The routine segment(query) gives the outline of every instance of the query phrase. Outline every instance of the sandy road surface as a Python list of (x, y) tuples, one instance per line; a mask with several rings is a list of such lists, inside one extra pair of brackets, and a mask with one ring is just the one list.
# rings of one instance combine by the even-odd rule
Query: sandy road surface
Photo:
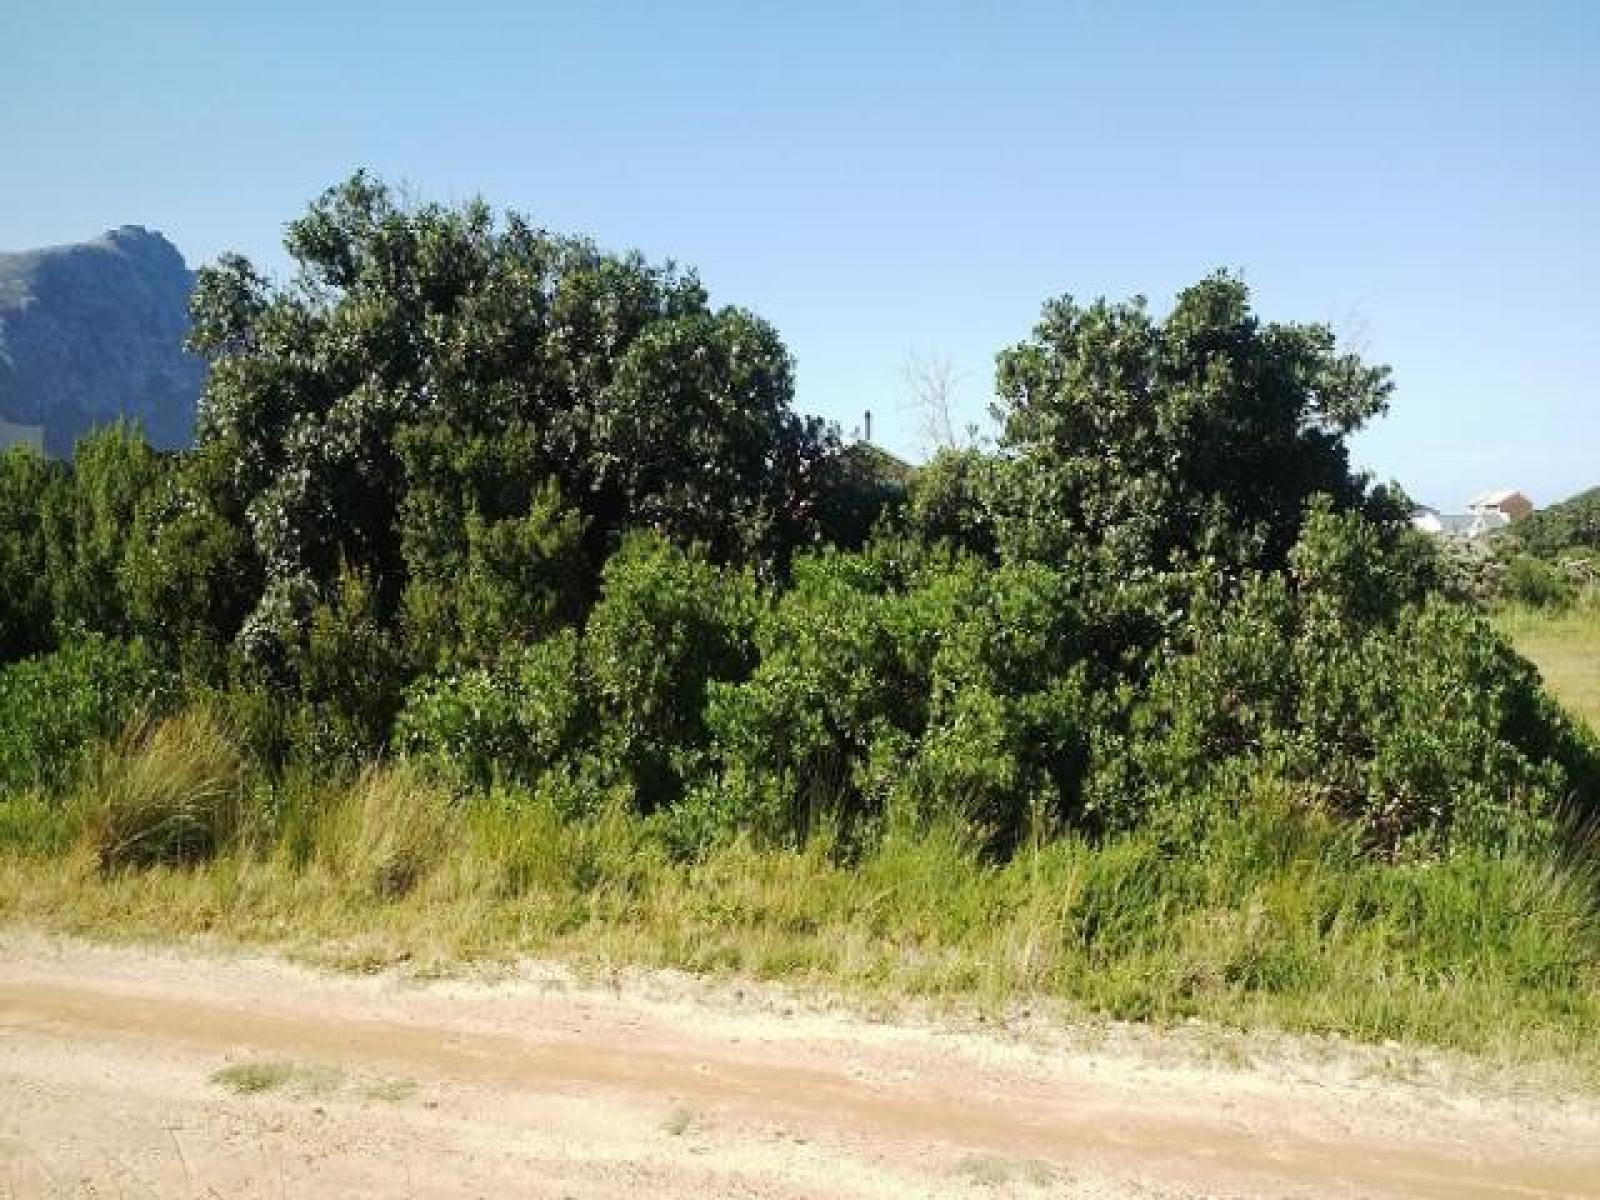
[(327, 975), (272, 959), (102, 948), (0, 930), (0, 1196), (325, 1197), (485, 1196), (613, 1197), (1200, 1196), (1600, 1196), (1600, 1105), (1585, 1099), (1474, 1095), (1442, 1082), (1401, 1082), (1335, 1055), (1232, 1070), (1115, 1039), (1091, 1046), (1058, 1038), (997, 1036), (795, 1010), (774, 993), (695, 995), (696, 985), (648, 975), (611, 990), (580, 986), (557, 969), (531, 966), (494, 983)]

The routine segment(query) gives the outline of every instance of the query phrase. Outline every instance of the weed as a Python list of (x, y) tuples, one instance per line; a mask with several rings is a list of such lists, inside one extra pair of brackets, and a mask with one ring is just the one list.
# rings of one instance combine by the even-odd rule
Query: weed
[(663, 1131), (674, 1137), (681, 1137), (688, 1133), (697, 1123), (696, 1113), (692, 1109), (685, 1107), (679, 1107), (672, 1112), (663, 1124)]
[(300, 1064), (283, 1060), (254, 1060), (230, 1065), (220, 1069), (211, 1076), (211, 1081), (240, 1094), (259, 1094), (292, 1086), (298, 1095), (321, 1096), (337, 1090), (343, 1082), (343, 1072), (334, 1067)]
[[(1593, 865), (1586, 859), (1465, 852), (1438, 862), (1372, 862), (1334, 825), (1268, 794), (1243, 796), (1195, 843), (1177, 849), (1149, 830), (1094, 841), (1070, 835), (1032, 845), (1000, 864), (956, 828), (894, 833), (845, 861), (827, 839), (784, 850), (734, 838), (687, 862), (669, 853), (654, 822), (611, 805), (588, 817), (562, 817), (551, 796), (513, 791), (460, 802), (403, 766), (346, 781), (294, 782), (294, 805), (252, 794), (252, 809), (282, 814), (275, 841), (236, 842), (202, 867), (104, 874), (13, 851), (0, 856), (0, 917), (105, 935), (170, 936), (194, 932), (283, 945), (293, 954), (350, 969), (435, 973), (453, 963), (544, 953), (602, 974), (624, 963), (814, 983), (886, 1009), (909, 997), (973, 1007), (994, 1017), (1043, 999), (1074, 1013), (1167, 1023), (1195, 1019), (1229, 1028), (1267, 1028), (1463, 1050), (1504, 1062), (1542, 1061), (1588, 1080), (1600, 1080), (1600, 941)], [(1213, 1053), (1230, 1064), (1236, 1054), (1225, 1038)]]
[(408, 1078), (379, 1079), (368, 1084), (362, 1089), (362, 1093), (366, 1098), (387, 1103), (400, 1103), (410, 1098), (417, 1090), (416, 1081)]
[(257, 1094), (276, 1090), (286, 1085), (295, 1077), (296, 1067), (291, 1063), (280, 1061), (253, 1061), (233, 1065), (220, 1069), (211, 1076), (211, 1081), (240, 1094)]

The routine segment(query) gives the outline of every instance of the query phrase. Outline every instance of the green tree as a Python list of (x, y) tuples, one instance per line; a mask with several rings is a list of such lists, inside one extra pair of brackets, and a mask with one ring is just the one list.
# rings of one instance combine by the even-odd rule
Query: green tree
[(1056, 562), (1096, 556), (1113, 579), (1132, 580), (1218, 546), (1217, 533), (1225, 534), (1233, 552), (1263, 565), (1279, 566), (1295, 540), (1306, 503), (1313, 494), (1327, 494), (1338, 509), (1366, 503), (1365, 481), (1351, 472), (1345, 439), (1385, 409), (1391, 387), (1387, 371), (1340, 351), (1326, 326), (1262, 322), (1251, 310), (1247, 287), (1237, 278), (1220, 272), (1183, 291), (1165, 321), (1152, 318), (1142, 301), (1081, 305), (1066, 296), (1048, 303), (1032, 337), (998, 356), (1002, 451), (1008, 461), (997, 506), (1000, 541), (1010, 555)]
[(50, 491), (53, 501), (46, 510), (47, 545), (55, 623), (61, 631), (86, 630), (122, 637), (130, 632), (124, 565), (131, 546), (136, 514), (148, 494), (159, 485), (167, 466), (138, 431), (119, 423), (88, 434), (78, 442), (68, 486)]
[[(230, 446), (247, 528), (264, 576), (251, 639), (305, 606), (292, 596), (325, 594), (346, 565), (370, 579), (379, 618), (389, 619), (401, 602), (415, 553), (443, 563), (439, 545), (474, 508), (485, 523), (529, 516), (533, 487), (551, 478), (584, 515), (590, 561), (600, 561), (628, 528), (644, 524), (728, 560), (777, 559), (809, 529), (805, 489), (828, 445), (821, 429), (791, 412), (792, 372), (787, 353), (771, 327), (740, 310), (712, 310), (695, 275), (601, 252), (588, 242), (545, 234), (514, 215), (498, 222), (484, 204), (404, 206), (385, 186), (360, 173), (323, 196), (287, 229), (286, 246), (297, 270), (286, 286), (271, 286), (243, 259), (229, 256), (201, 273), (194, 299), (193, 346), (212, 361), (199, 421), (201, 444)], [(411, 430), (432, 427), (444, 458), (459, 457), (449, 444), (482, 445), (512, 438), (520, 451), (513, 469), (470, 497), (446, 488), (412, 504), (419, 457), (404, 450)], [(501, 512), (483, 494), (502, 486), (520, 499)]]
[(137, 512), (121, 572), (131, 624), (138, 633), (177, 656), (187, 669), (202, 677), (217, 678), (226, 672), (226, 650), (255, 602), (261, 588), (261, 571), (231, 482), (233, 459), (224, 443), (214, 444), (183, 456), (176, 467), (147, 493)]
[(1600, 486), (1587, 490), (1533, 514), (1510, 528), (1510, 539), (1529, 553), (1547, 559), (1553, 559), (1565, 553), (1588, 557), (1600, 549)]
[(61, 507), (54, 495), (67, 485), (65, 469), (28, 449), (17, 447), (0, 454), (0, 664), (48, 650), (53, 644), (53, 610), (50, 581), (46, 509)]

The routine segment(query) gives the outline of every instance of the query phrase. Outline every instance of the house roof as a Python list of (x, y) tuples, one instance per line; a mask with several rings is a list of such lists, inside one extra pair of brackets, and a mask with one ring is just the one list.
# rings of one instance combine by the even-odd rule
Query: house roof
[(1515, 489), (1498, 489), (1479, 493), (1469, 503), (1469, 508), (1490, 507), (1497, 507), (1514, 498), (1521, 497), (1521, 493)]

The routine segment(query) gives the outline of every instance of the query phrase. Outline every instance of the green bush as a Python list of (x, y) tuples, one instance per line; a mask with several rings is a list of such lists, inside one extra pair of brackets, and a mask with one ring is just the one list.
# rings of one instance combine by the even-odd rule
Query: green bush
[(1573, 603), (1577, 596), (1577, 590), (1573, 582), (1558, 565), (1526, 554), (1517, 554), (1507, 561), (1500, 582), (1500, 600), (1536, 608), (1565, 609)]
[(1510, 531), (1510, 538), (1528, 554), (1552, 561), (1564, 553), (1590, 554), (1600, 550), (1600, 487), (1593, 487), (1537, 512), (1515, 524)]
[(61, 505), (55, 494), (70, 485), (64, 467), (20, 445), (0, 453), (0, 664), (45, 651), (53, 645), (53, 617), (46, 510)]
[(656, 534), (630, 538), (603, 568), (600, 596), (580, 637), (570, 629), (529, 647), (509, 646), (494, 665), (421, 680), (411, 686), (395, 729), (399, 748), (440, 765), (481, 790), (499, 779), (532, 786), (544, 772), (559, 768), (626, 784), (641, 811), (671, 807), (703, 765), (708, 738), (702, 719), (709, 684), (745, 677), (754, 663), (752, 635), (761, 600), (751, 577), (715, 566), (697, 553), (681, 551)]
[(1096, 792), (1140, 795), (1140, 819), (1179, 822), (1188, 799), (1215, 787), (1219, 779), (1278, 778), (1294, 784), (1308, 801), (1354, 823), (1372, 849), (1386, 856), (1479, 848), (1495, 850), (1550, 841), (1561, 821), (1594, 806), (1600, 774), (1594, 748), (1541, 690), (1537, 674), (1476, 610), (1431, 594), (1419, 600), (1402, 564), (1393, 563), (1360, 519), (1314, 516), (1294, 554), (1296, 577), (1248, 576), (1233, 596), (1203, 601), (1191, 612), (1183, 642), (1169, 653), (1131, 709), (1125, 760), (1100, 761)]
[(498, 779), (530, 785), (578, 749), (583, 735), (593, 726), (591, 692), (581, 670), (579, 637), (569, 630), (538, 644), (508, 649), (493, 667), (470, 668), (453, 675), (428, 677), (412, 683), (395, 725), (396, 748), (428, 762), (474, 787), (485, 790)]
[(632, 784), (640, 810), (650, 812), (673, 805), (682, 797), (686, 780), (698, 771), (709, 740), (702, 716), (709, 687), (745, 679), (755, 664), (753, 633), (762, 604), (751, 576), (719, 568), (697, 553), (681, 551), (657, 535), (640, 535), (628, 540), (604, 567), (600, 594), (583, 634), (583, 661), (595, 697), (595, 753)]
[(555, 478), (531, 479), (529, 472), (539, 459), (530, 431), (522, 427), (495, 437), (468, 436), (444, 426), (424, 425), (406, 430), (397, 440), (411, 482), (397, 520), (406, 570), (401, 622), (410, 658), (430, 670), (448, 669), (463, 663), (492, 663), (507, 646), (536, 640), (580, 619), (592, 588), (584, 515), (565, 503)]
[(830, 553), (797, 560), (793, 585), (764, 616), (755, 634), (761, 660), (748, 682), (713, 686), (707, 719), (715, 740), (723, 794), (701, 793), (704, 810), (761, 820), (769, 836), (804, 837), (823, 823), (834, 823), (858, 837), (897, 819), (917, 826), (942, 817), (971, 822), (996, 849), (1012, 847), (1029, 828), (1047, 829), (1071, 813), (1085, 760), (1090, 702), (1070, 598), (1062, 578), (1037, 564), (989, 570), (979, 560), (939, 555), (908, 569), (869, 556)]
[(86, 434), (76, 445), (68, 486), (53, 490), (45, 511), (54, 616), (59, 632), (86, 630), (125, 637), (131, 632), (124, 564), (133, 545), (136, 513), (166, 473), (167, 463), (132, 426), (119, 423)]
[(375, 586), (364, 576), (351, 570), (341, 574), (334, 595), (312, 607), (303, 631), (288, 648), (288, 660), (301, 702), (288, 713), (289, 739), (295, 753), (312, 762), (340, 761), (352, 764), (363, 762), (386, 748), (405, 685), (405, 666), (395, 633), (383, 622)]
[(96, 740), (112, 735), (138, 714), (157, 714), (169, 697), (172, 685), (168, 674), (141, 641), (115, 641), (95, 633), (69, 639), (53, 652), (0, 668), (0, 787), (0, 795), (33, 788), (57, 792), (66, 787), (84, 754)]
[(224, 676), (228, 648), (254, 603), (261, 589), (261, 568), (245, 525), (240, 503), (232, 493), (233, 465), (226, 446), (216, 445), (184, 456), (141, 500), (121, 568), (120, 581), (126, 593), (131, 624), (138, 633), (173, 653), (189, 677), (214, 681)]
[[(1386, 858), (1540, 844), (1596, 806), (1597, 752), (1546, 699), (1534, 674), (1460, 597), (1496, 587), (1529, 603), (1562, 603), (1569, 578), (1538, 558), (1457, 562), (1405, 528), (1403, 497), (1351, 471), (1346, 439), (1388, 404), (1389, 374), (1342, 351), (1324, 326), (1264, 322), (1240, 279), (1220, 273), (1184, 290), (1161, 319), (1143, 303), (1050, 301), (1032, 336), (999, 356), (998, 448), (943, 452), (919, 472), (793, 413), (791, 360), (771, 327), (737, 308), (714, 309), (695, 275), (542, 233), (481, 206), (415, 206), (361, 174), (323, 196), (288, 231), (295, 278), (276, 286), (233, 255), (200, 274), (193, 346), (211, 360), (198, 449), (168, 459), (123, 428), (86, 439), (70, 469), (11, 454), (0, 460), (0, 660), (59, 647), (0, 669), (0, 792), (31, 806), (68, 788), (85, 749), (176, 692), (220, 722), (275, 796), (306, 772), (350, 779), (398, 747), (442, 787), (527, 793), (564, 814), (629, 808), (685, 856), (740, 834), (792, 844), (822, 835), (845, 857), (920, 830), (962, 830), (995, 861), (1064, 830), (1095, 839), (1139, 831), (1170, 853), (1204, 844), (1217, 796), (1279, 786)], [(1547, 531), (1570, 542), (1584, 533), (1585, 500)]]

